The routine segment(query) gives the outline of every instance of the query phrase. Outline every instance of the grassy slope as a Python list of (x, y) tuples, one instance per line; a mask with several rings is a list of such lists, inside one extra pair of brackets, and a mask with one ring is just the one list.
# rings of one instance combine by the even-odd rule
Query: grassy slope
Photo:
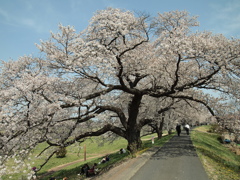
[[(110, 156), (111, 160), (109, 163), (105, 164), (99, 166), (99, 168), (104, 169), (108, 169), (116, 163), (130, 157), (127, 154), (119, 155), (118, 152), (120, 148), (126, 148), (127, 144), (126, 140), (121, 138), (117, 140), (112, 143), (106, 143), (101, 146), (97, 145), (100, 139), (96, 137), (92, 140), (89, 140), (80, 145), (82, 146), (74, 145), (67, 148), (67, 158), (59, 158), (53, 157), (44, 167), (39, 173), (41, 175), (47, 173), (49, 169), (68, 163), (72, 162), (79, 161), (79, 162), (67, 166), (53, 174), (49, 176), (45, 176), (42, 180), (48, 180), (50, 176), (53, 176), (61, 178), (65, 176), (70, 177), (74, 180), (75, 179), (79, 179), (79, 176), (76, 175), (80, 172), (80, 168), (83, 164), (87, 163), (91, 165), (95, 162), (101, 161), (102, 157), (107, 154), (111, 154)], [(152, 146), (151, 139), (152, 135), (142, 137), (143, 143), (143, 148), (139, 153), (144, 152), (148, 148)], [(165, 136), (160, 140), (155, 139), (154, 146), (161, 146), (172, 137)], [(47, 146), (44, 142), (36, 148), (34, 152), (34, 156)], [(83, 148), (86, 144), (87, 154), (87, 161), (83, 162)], [(16, 180), (21, 179), (26, 179), (20, 175), (22, 174), (12, 174), (12, 179)], [(34, 166), (38, 167), (38, 165), (45, 161), (43, 157), (37, 160), (36, 159)], [(10, 176), (5, 176), (2, 180), (8, 180)], [(13, 162), (10, 166), (14, 166)], [(156, 138), (156, 133), (154, 135)]]
[[(120, 148), (124, 148), (128, 145), (126, 140), (121, 138), (122, 139), (117, 140), (112, 143), (107, 143), (101, 146), (96, 142), (100, 142), (100, 139), (96, 137), (92, 140), (88, 140), (80, 145), (74, 145), (67, 148), (67, 154), (66, 158), (57, 158), (54, 156), (42, 169), (39, 173), (41, 174), (45, 174), (50, 169), (57, 166), (72, 162), (78, 160), (83, 160), (79, 162), (64, 169), (74, 168), (76, 166), (80, 166), (85, 163), (91, 161), (92, 159), (100, 154), (107, 154), (120, 149)], [(38, 154), (47, 146), (46, 143), (42, 143), (37, 146), (33, 153), (32, 157), (36, 156)], [(31, 166), (34, 166), (39, 167), (40, 164), (42, 164), (47, 156), (44, 155), (37, 159), (34, 159), (34, 165)], [(20, 174), (12, 174), (12, 179), (16, 180), (20, 179), (24, 179), (24, 177)], [(84, 145), (86, 146), (87, 156), (87, 161), (85, 162), (83, 161), (84, 157), (83, 154), (84, 150), (83, 149)], [(3, 180), (8, 180), (10, 176), (5, 176), (4, 175)], [(14, 163), (10, 161), (9, 166), (10, 166), (14, 167)]]
[[(71, 179), (72, 180), (74, 180), (84, 179), (84, 177), (81, 177), (77, 175), (79, 172), (80, 168), (82, 164), (86, 163), (87, 162), (83, 162), (79, 164), (75, 164), (57, 172), (52, 175), (53, 176), (61, 178), (65, 176)], [(98, 168), (104, 171), (107, 170), (117, 164), (124, 160), (124, 159), (131, 158), (127, 153), (125, 154), (120, 154), (117, 152), (115, 153), (111, 153), (110, 156), (110, 161), (107, 163), (98, 165)], [(154, 145), (152, 143), (151, 139), (152, 135), (148, 136), (145, 136), (143, 139), (143, 146), (139, 153), (141, 153), (145, 151), (149, 148), (153, 146), (157, 146), (161, 147), (161, 146), (169, 140), (174, 134), (170, 136), (164, 136), (161, 140), (155, 139)], [(88, 162), (88, 164), (92, 165), (93, 163), (101, 161), (102, 157), (91, 160), (91, 161)], [(114, 148), (113, 146), (105, 145), (106, 150), (107, 149), (110, 149)], [(49, 178), (50, 177), (47, 177), (43, 178), (40, 179), (44, 180), (48, 180)], [(120, 148), (116, 149), (119, 150)]]
[(205, 169), (212, 180), (239, 180), (240, 178), (240, 156), (237, 156), (226, 147), (221, 144), (219, 140), (220, 139), (220, 135), (212, 133), (207, 133), (207, 130), (211, 127), (209, 126), (204, 126), (196, 128), (192, 133), (191, 136), (194, 145)]

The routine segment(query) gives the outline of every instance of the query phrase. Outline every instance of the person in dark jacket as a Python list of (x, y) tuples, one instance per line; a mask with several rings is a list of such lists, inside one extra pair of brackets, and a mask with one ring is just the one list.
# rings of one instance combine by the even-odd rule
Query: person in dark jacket
[(181, 130), (181, 125), (177, 123), (176, 129), (178, 136), (180, 136)]
[(88, 176), (88, 170), (90, 169), (88, 165), (89, 164), (84, 164), (81, 169), (80, 175), (81, 173), (81, 175), (86, 174), (84, 175)]

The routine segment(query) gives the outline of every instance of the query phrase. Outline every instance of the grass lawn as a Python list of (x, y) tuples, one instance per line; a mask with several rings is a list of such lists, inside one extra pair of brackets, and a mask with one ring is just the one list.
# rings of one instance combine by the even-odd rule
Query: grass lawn
[(240, 178), (240, 156), (238, 156), (232, 152), (220, 142), (220, 134), (210, 133), (207, 132), (210, 127), (211, 126), (202, 126), (195, 129), (193, 130), (191, 134), (191, 138), (199, 156), (201, 161), (211, 180), (239, 180)]
[[(127, 148), (127, 142), (124, 138), (120, 138), (112, 143), (106, 143), (100, 146), (96, 143), (99, 142), (100, 138), (96, 137), (91, 140), (88, 140), (80, 145), (74, 145), (67, 148), (67, 156), (64, 158), (57, 158), (54, 156), (43, 168), (38, 174), (40, 176), (44, 175), (40, 180), (49, 180), (49, 178), (54, 176), (58, 179), (61, 179), (66, 176), (73, 180), (78, 179), (85, 179), (77, 175), (80, 171), (80, 167), (87, 162), (91, 166), (94, 162), (99, 163), (105, 154), (110, 154), (110, 161), (105, 164), (101, 164), (97, 167), (103, 170), (106, 170), (110, 168), (115, 164), (120, 162), (127, 158), (131, 158), (128, 153), (123, 154), (119, 154), (118, 152), (120, 148)], [(142, 137), (143, 143), (142, 149), (139, 152), (139, 154), (142, 153), (152, 146), (161, 146), (173, 136), (165, 136), (160, 140), (157, 139), (157, 134)], [(36, 148), (34, 152), (34, 156), (47, 146), (44, 142)], [(25, 180), (26, 178), (20, 174), (13, 174), (11, 179), (18, 180)], [(53, 169), (62, 165), (67, 165), (66, 166), (52, 174), (47, 175), (49, 170)], [(44, 157), (43, 157), (34, 162), (36, 164), (32, 165), (37, 167), (44, 161)], [(83, 149), (86, 145), (87, 157), (87, 161), (83, 161), (84, 157), (83, 154), (84, 150)], [(153, 145), (151, 139), (153, 135), (156, 138)], [(9, 180), (9, 176), (5, 176), (1, 178), (4, 180)], [(71, 165), (67, 164), (73, 162)]]
[[(95, 162), (97, 163), (101, 161), (102, 157), (107, 154), (111, 155), (110, 156), (110, 162), (98, 165), (98, 167), (102, 172), (105, 171), (126, 159), (131, 158), (128, 153), (123, 154), (119, 154), (118, 152), (120, 148), (126, 148), (127, 144), (126, 140), (120, 138), (112, 143), (106, 143), (102, 146), (98, 146), (99, 138), (94, 138), (93, 140), (89, 140), (85, 142), (85, 144), (78, 145), (74, 145), (68, 148), (67, 157), (63, 158), (59, 158), (53, 157), (49, 162), (39, 173), (39, 175), (45, 175), (39, 179), (44, 180), (49, 180), (49, 178), (54, 176), (58, 179), (62, 179), (65, 176), (72, 180), (80, 180), (86, 178), (81, 176), (77, 175), (80, 171), (81, 166), (87, 162), (90, 166)], [(215, 133), (207, 133), (211, 126), (201, 126), (194, 129), (191, 133), (191, 138), (199, 156), (201, 161), (211, 180), (240, 180), (240, 156), (238, 156), (232, 152), (227, 147), (220, 143), (220, 135)], [(139, 150), (138, 154), (145, 152), (149, 148), (153, 146), (161, 146), (169, 140), (173, 136), (165, 136), (159, 140), (155, 137), (155, 142), (153, 145), (151, 140), (152, 136), (157, 137), (156, 134), (142, 137), (143, 143), (142, 150)], [(23, 180), (27, 179), (20, 174), (13, 174), (11, 179), (16, 180)], [(34, 154), (39, 153), (47, 145), (43, 143), (36, 148)], [(47, 175), (48, 171), (61, 165), (67, 165), (55, 171), (55, 173)], [(87, 152), (87, 161), (83, 162), (83, 146), (86, 146)], [(36, 168), (42, 162), (45, 160), (39, 159), (35, 164)], [(3, 180), (10, 180), (9, 176), (5, 176), (7, 177), (2, 177)], [(67, 164), (73, 162), (71, 165)]]
[[(48, 170), (61, 165), (76, 161), (80, 161), (66, 167), (63, 168), (65, 169), (69, 169), (74, 168), (80, 166), (85, 163), (92, 161), (93, 159), (97, 159), (96, 157), (102, 154), (103, 155), (115, 152), (117, 151), (121, 148), (126, 148), (127, 144), (126, 140), (122, 138), (120, 138), (112, 143), (106, 143), (103, 145), (98, 145), (100, 138), (96, 137), (91, 140), (88, 140), (81, 144), (82, 145), (76, 144), (71, 146), (67, 148), (67, 156), (64, 158), (58, 158), (54, 155), (49, 162), (45, 165), (39, 173), (40, 174), (44, 174), (48, 173)], [(42, 143), (37, 146), (34, 151), (32, 157), (34, 157), (37, 155), (47, 146), (46, 143)], [(34, 159), (34, 164), (31, 166), (35, 166), (37, 167), (45, 161), (46, 155), (44, 155), (37, 159)], [(11, 174), (11, 179), (16, 180), (25, 180), (26, 178), (20, 174)], [(84, 146), (86, 146), (86, 154), (87, 160), (88, 161), (84, 162)], [(5, 176), (1, 178), (4, 180), (10, 180), (9, 176)], [(14, 167), (14, 162), (9, 162), (9, 167)]]
[[(103, 171), (105, 171), (112, 167), (118, 163), (120, 163), (126, 159), (132, 157), (127, 153), (123, 154), (119, 154), (118, 150), (120, 149), (119, 147), (117, 148), (112, 145), (109, 145), (112, 147), (108, 147), (110, 146), (106, 144), (105, 147), (107, 149), (115, 149), (118, 151), (114, 153), (108, 153), (106, 154), (110, 154), (110, 161), (107, 163), (101, 164), (97, 167)], [(85, 178), (85, 177), (76, 175), (79, 173), (80, 169), (81, 166), (87, 162), (82, 162), (81, 163), (72, 165), (73, 166), (68, 166), (68, 167), (53, 174), (50, 176), (58, 177), (59, 179), (65, 176), (72, 180), (86, 179)], [(156, 135), (151, 135), (144, 137), (143, 138), (143, 144), (142, 148), (139, 152), (138, 154), (145, 152), (147, 149), (153, 146), (158, 146), (160, 147), (170, 139), (174, 134), (170, 136), (165, 136), (161, 139), (160, 140), (156, 139), (155, 140), (154, 144), (152, 144), (151, 137), (154, 136), (156, 137)], [(100, 162), (103, 157), (102, 156), (89, 161), (87, 163), (91, 165), (95, 163), (96, 163)], [(43, 180), (47, 180), (49, 179), (49, 175), (45, 177), (40, 179)], [(125, 148), (127, 145), (127, 141), (125, 145), (126, 146), (121, 146)], [(118, 144), (118, 142), (115, 143)]]

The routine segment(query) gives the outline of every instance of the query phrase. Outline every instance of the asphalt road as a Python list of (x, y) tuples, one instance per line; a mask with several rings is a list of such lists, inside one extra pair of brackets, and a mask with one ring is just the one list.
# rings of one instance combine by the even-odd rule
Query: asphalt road
[(105, 173), (99, 177), (93, 179), (104, 180), (166, 180), (209, 180), (209, 179), (197, 155), (189, 136), (185, 132), (182, 132), (180, 137), (175, 136), (167, 143), (160, 149), (155, 147), (146, 152), (140, 156), (136, 158), (131, 159), (116, 167), (109, 170), (109, 172)]
[(208, 177), (197, 155), (189, 136), (184, 132), (179, 137), (175, 135), (172, 139), (153, 155), (150, 158), (135, 174), (130, 180), (208, 180)]

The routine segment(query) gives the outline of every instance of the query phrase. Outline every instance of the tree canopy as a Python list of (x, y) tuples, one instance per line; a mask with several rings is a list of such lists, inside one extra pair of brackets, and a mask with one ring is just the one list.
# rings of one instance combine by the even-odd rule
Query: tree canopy
[[(194, 31), (194, 27), (199, 25), (197, 17), (191, 16), (185, 11), (174, 11), (163, 13), (153, 17), (143, 14), (135, 14), (130, 11), (112, 8), (108, 8), (96, 12), (86, 29), (77, 33), (73, 26), (64, 26), (60, 24), (58, 33), (51, 33), (50, 39), (36, 45), (42, 53), (42, 57), (23, 56), (16, 61), (2, 62), (0, 73), (1, 92), (0, 101), (1, 108), (0, 113), (1, 118), (0, 125), (0, 149), (1, 163), (0, 174), (8, 173), (4, 165), (8, 158), (22, 158), (28, 155), (35, 146), (42, 142), (48, 142), (49, 148), (56, 147), (67, 147), (88, 137), (100, 135), (111, 132), (128, 140), (128, 150), (134, 154), (141, 146), (140, 133), (142, 128), (153, 121), (151, 108), (155, 110), (160, 114), (168, 110), (179, 101), (199, 103), (207, 109), (214, 116), (216, 105), (220, 100), (207, 94), (202, 90), (213, 90), (238, 96), (235, 89), (239, 86), (239, 66), (240, 48), (239, 39), (230, 39), (218, 34), (216, 35), (206, 31), (202, 32)], [(152, 99), (159, 101), (161, 105), (156, 106)], [(57, 151), (53, 150), (49, 157)]]

